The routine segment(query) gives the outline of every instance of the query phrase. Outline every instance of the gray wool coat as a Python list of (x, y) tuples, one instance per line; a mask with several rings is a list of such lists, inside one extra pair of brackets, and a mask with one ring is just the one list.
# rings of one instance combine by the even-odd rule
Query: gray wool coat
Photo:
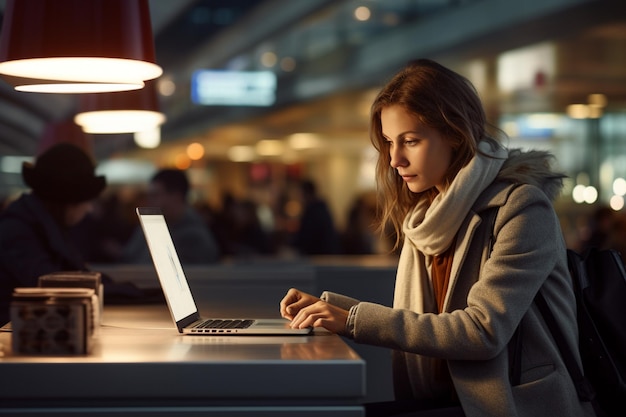
[[(340, 294), (325, 292), (321, 299), (350, 310), (346, 334), (357, 342), (393, 348), (393, 370), (395, 391), (398, 398), (425, 398), (432, 390), (429, 381), (430, 367), (437, 357), (445, 360), (458, 398), (466, 415), (470, 417), (521, 417), (594, 416), (591, 404), (579, 402), (575, 388), (553, 340), (533, 302), (536, 292), (540, 290), (548, 302), (566, 336), (568, 344), (577, 352), (577, 330), (575, 326), (575, 301), (567, 268), (566, 249), (558, 219), (546, 192), (537, 186), (527, 184), (511, 187), (509, 182), (496, 181), (483, 192), (473, 206), (458, 233), (450, 280), (443, 314), (414, 311), (404, 308), (404, 300), (395, 297), (394, 308), (357, 300)], [(522, 330), (521, 384), (513, 387), (509, 379), (509, 360), (508, 343), (520, 323)], [(492, 218), (496, 206), (498, 211), (493, 222), (486, 218)], [(411, 291), (422, 292), (416, 283)], [(397, 277), (405, 280), (412, 277)]]

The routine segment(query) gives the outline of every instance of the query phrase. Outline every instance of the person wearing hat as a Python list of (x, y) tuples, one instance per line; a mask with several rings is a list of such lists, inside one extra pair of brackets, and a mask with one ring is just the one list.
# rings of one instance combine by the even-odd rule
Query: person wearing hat
[(81, 221), (91, 209), (91, 201), (99, 196), (106, 186), (106, 179), (102, 176), (96, 176), (94, 163), (88, 154), (76, 145), (65, 143), (60, 143), (49, 148), (37, 158), (35, 164), (24, 162), (22, 169), (22, 175), (25, 183), (32, 191), (23, 194), (9, 205), (0, 216), (0, 325), (9, 321), (10, 302), (14, 287), (32, 287), (37, 286), (39, 276), (53, 272), (75, 270), (88, 270), (79, 251), (73, 244), (69, 234), (70, 229)]

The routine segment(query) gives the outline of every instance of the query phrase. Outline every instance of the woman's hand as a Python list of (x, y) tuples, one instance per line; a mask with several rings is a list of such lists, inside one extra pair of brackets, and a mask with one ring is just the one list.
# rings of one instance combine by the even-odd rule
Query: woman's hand
[(301, 309), (314, 303), (321, 300), (319, 298), (300, 291), (294, 288), (291, 288), (280, 302), (280, 312), (282, 317), (283, 317), (292, 321)]
[(292, 288), (288, 292), (279, 305), (282, 317), (291, 320), (291, 328), (322, 327), (332, 332), (341, 334), (345, 332), (348, 315), (348, 311), (332, 305), (316, 297)]

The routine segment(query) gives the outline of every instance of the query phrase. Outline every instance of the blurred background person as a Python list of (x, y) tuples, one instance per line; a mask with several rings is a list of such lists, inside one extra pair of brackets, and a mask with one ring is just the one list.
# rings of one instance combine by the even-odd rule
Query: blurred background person
[(616, 250), (621, 256), (623, 261), (626, 262), (626, 214), (623, 213), (615, 214), (612, 232), (608, 238), (607, 237), (606, 247), (612, 249)]
[[(39, 156), (35, 163), (24, 162), (22, 168), (22, 176), (25, 183), (33, 191), (24, 193), (7, 207), (0, 215), (0, 324), (9, 321), (9, 310), (12, 293), (15, 287), (37, 287), (39, 276), (54, 272), (88, 270), (81, 253), (72, 241), (71, 231), (86, 215), (91, 210), (92, 202), (106, 187), (106, 177), (94, 175), (95, 165), (90, 156), (78, 146), (67, 143), (61, 143), (50, 147)], [(110, 282), (104, 280), (105, 292)]]
[(76, 244), (82, 252), (86, 262), (93, 264), (103, 264), (116, 262), (122, 248), (133, 234), (138, 222), (134, 207), (140, 206), (144, 198), (138, 195), (134, 198), (122, 197), (120, 191), (112, 191), (110, 185), (107, 190), (97, 199), (93, 201), (93, 208), (79, 225), (75, 228), (73, 233)]
[(300, 190), (302, 202), (302, 213), (299, 221), (299, 225), (294, 238), (294, 246), (301, 255), (314, 255), (337, 254), (340, 252), (340, 238), (330, 211), (326, 202), (318, 195), (315, 183), (310, 180), (302, 180), (300, 184)]
[[(147, 204), (160, 208), (167, 222), (175, 248), (183, 264), (207, 264), (219, 261), (220, 251), (216, 239), (203, 218), (188, 202), (190, 184), (185, 172), (177, 169), (161, 169), (151, 179), (148, 187)], [(122, 251), (119, 261), (126, 263), (148, 263), (152, 262), (146, 241), (141, 228), (138, 226)]]
[(256, 203), (250, 199), (246, 198), (242, 199), (236, 199), (231, 195), (226, 195), (223, 208), (220, 212), (215, 223), (215, 231), (219, 242), (222, 255), (237, 258), (246, 258), (272, 255), (274, 252), (269, 234), (263, 228), (258, 213), (258, 207)]
[(367, 255), (376, 253), (376, 238), (374, 234), (374, 220), (376, 215), (375, 206), (369, 203), (364, 196), (358, 196), (353, 203), (349, 211), (346, 226), (341, 236), (342, 249), (342, 253), (348, 255)]
[(607, 206), (601, 206), (592, 212), (588, 219), (587, 235), (582, 240), (579, 251), (583, 252), (591, 248), (607, 249), (607, 248), (616, 223), (616, 212)]

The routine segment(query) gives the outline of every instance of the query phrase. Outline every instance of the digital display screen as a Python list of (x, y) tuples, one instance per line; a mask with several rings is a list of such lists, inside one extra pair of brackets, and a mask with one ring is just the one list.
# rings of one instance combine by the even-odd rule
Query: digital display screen
[(277, 80), (275, 73), (268, 71), (237, 71), (215, 70), (199, 70), (192, 73), (191, 92), (191, 98), (194, 103), (202, 105), (225, 106), (270, 106), (274, 104), (276, 97)]

